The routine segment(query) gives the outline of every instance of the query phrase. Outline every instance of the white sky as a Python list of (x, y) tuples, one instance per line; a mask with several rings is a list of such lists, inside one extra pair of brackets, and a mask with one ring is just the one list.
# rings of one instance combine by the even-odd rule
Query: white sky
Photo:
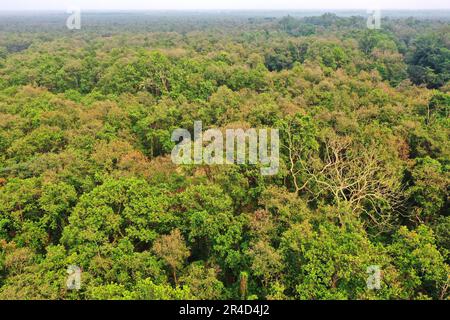
[(136, 10), (140, 9), (145, 10), (193, 10), (200, 9), (205, 10), (228, 9), (254, 9), (265, 10), (276, 9), (280, 10), (285, 9), (367, 9), (377, 7), (384, 9), (450, 9), (450, 0), (162, 0), (158, 1), (152, 0), (0, 0), (0, 11), (15, 10), (65, 10), (70, 7), (79, 7), (83, 10)]

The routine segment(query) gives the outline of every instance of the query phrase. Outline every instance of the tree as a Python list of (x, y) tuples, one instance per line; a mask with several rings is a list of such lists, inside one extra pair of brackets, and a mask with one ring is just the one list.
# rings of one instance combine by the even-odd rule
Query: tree
[(264, 241), (259, 241), (250, 247), (248, 254), (252, 262), (251, 266), (252, 274), (257, 277), (260, 277), (264, 288), (267, 290), (270, 284), (277, 280), (279, 280), (282, 274), (283, 267), (282, 258), (280, 254), (269, 244)]
[[(323, 216), (335, 210), (331, 208), (323, 208), (319, 214), (319, 224), (308, 221), (293, 225), (283, 236), (280, 246), (280, 250), (283, 256), (286, 291), (293, 290), (297, 299), (375, 299), (379, 298), (394, 299), (402, 292), (402, 285), (399, 281), (398, 272), (390, 267), (390, 258), (383, 250), (370, 242), (366, 235), (359, 221), (347, 217), (343, 225), (339, 226)], [(372, 265), (378, 265), (383, 271), (382, 284), (380, 290), (373, 292), (366, 287), (367, 268)]]
[(416, 163), (411, 172), (411, 185), (406, 192), (409, 196), (411, 208), (410, 213), (412, 219), (417, 222), (429, 222), (436, 219), (439, 216), (448, 201), (447, 187), (448, 185), (448, 172), (446, 172), (442, 169), (442, 165), (437, 161), (428, 157), (424, 158), (417, 158)]
[(414, 43), (414, 48), (410, 53), (408, 59), (409, 66), (408, 71), (413, 82), (417, 84), (425, 84), (430, 88), (438, 88), (440, 87), (450, 80), (450, 49), (441, 37), (435, 34), (428, 34), (417, 38)]
[(282, 146), (286, 160), (288, 169), (292, 180), (295, 192), (298, 193), (307, 187), (309, 181), (307, 177), (305, 177), (303, 169), (306, 163), (314, 152), (318, 150), (318, 144), (316, 140), (317, 130), (311, 118), (297, 114), (284, 120), (280, 120), (277, 125), (280, 129), (282, 136)]
[(222, 282), (217, 278), (218, 272), (218, 268), (209, 267), (205, 266), (202, 262), (195, 262), (190, 264), (184, 274), (180, 279), (180, 283), (184, 284), (185, 286), (189, 287), (192, 294), (196, 299), (205, 300), (217, 300), (223, 298), (225, 288)]
[(424, 295), (437, 299), (447, 299), (449, 294), (450, 286), (450, 281), (449, 277), (450, 271), (449, 265), (445, 262), (445, 258), (436, 247), (434, 234), (430, 228), (424, 225), (420, 225), (416, 230), (409, 230), (405, 227), (401, 227), (394, 235), (394, 242), (389, 248), (389, 253), (395, 256), (394, 263), (398, 268), (401, 273), (402, 280), (407, 291), (405, 296), (412, 297), (420, 297)]
[(307, 184), (315, 185), (317, 191), (330, 195), (338, 207), (349, 205), (353, 213), (365, 213), (374, 224), (382, 226), (390, 222), (393, 213), (402, 208), (403, 197), (401, 193), (402, 187), (400, 181), (395, 178), (395, 171), (387, 167), (379, 156), (374, 146), (365, 147), (352, 141), (349, 137), (332, 136), (324, 141), (323, 160), (310, 161), (309, 165), (300, 163), (307, 177)]
[(171, 268), (174, 281), (177, 286), (178, 283), (176, 273), (178, 269), (182, 267), (185, 261), (190, 255), (189, 250), (186, 245), (183, 237), (178, 229), (174, 229), (169, 235), (164, 235), (157, 239), (156, 239), (152, 249), (158, 257), (159, 257)]

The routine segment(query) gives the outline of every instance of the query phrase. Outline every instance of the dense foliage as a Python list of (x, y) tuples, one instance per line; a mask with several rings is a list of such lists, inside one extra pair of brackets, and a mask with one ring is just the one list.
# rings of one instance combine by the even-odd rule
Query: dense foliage
[[(449, 138), (450, 78), (450, 25), (447, 19), (383, 18), (381, 30), (369, 30), (363, 17), (340, 17), (328, 14), (319, 17), (279, 18), (228, 16), (218, 19), (203, 17), (151, 17), (90, 15), (81, 30), (68, 31), (58, 17), (48, 16), (48, 23), (9, 17), (0, 27), (0, 299), (448, 299), (450, 292)], [(202, 120), (205, 127), (230, 128), (279, 128), (281, 136), (281, 167), (278, 175), (263, 177), (257, 165), (175, 166), (170, 158), (172, 131), (177, 128), (192, 129), (194, 120)], [(77, 265), (83, 270), (81, 291), (66, 289), (67, 266)], [(370, 290), (366, 285), (368, 266), (377, 265), (382, 270), (381, 290)]]

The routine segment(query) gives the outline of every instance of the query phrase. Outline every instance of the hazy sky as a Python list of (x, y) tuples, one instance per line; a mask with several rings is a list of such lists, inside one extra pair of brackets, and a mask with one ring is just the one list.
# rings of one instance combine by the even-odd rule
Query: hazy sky
[(130, 10), (139, 9), (156, 10), (173, 9), (177, 10), (214, 9), (295, 9), (366, 9), (376, 7), (378, 2), (378, 7), (386, 9), (450, 9), (450, 0), (331, 0), (160, 0), (162, 1), (148, 0), (0, 0), (0, 11), (5, 10), (65, 10), (69, 7), (79, 7), (86, 10)]

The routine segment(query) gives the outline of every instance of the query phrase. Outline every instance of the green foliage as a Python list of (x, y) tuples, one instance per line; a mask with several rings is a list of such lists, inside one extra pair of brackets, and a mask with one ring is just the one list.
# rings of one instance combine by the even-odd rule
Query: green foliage
[(411, 173), (412, 179), (412, 185), (409, 189), (408, 192), (411, 198), (411, 202), (414, 206), (413, 211), (417, 219), (428, 221), (440, 215), (441, 210), (445, 210), (448, 194), (447, 195), (448, 179), (449, 179), (448, 172), (443, 170), (442, 165), (437, 161), (428, 157), (426, 158), (419, 158)]
[(205, 266), (201, 263), (193, 263), (188, 266), (186, 273), (180, 280), (180, 282), (189, 288), (195, 299), (204, 300), (218, 300), (224, 298), (224, 286), (222, 282), (217, 278), (217, 270), (214, 268), (210, 268)]
[(422, 225), (413, 231), (409, 231), (406, 227), (401, 227), (395, 235), (393, 244), (388, 250), (397, 258), (393, 261), (401, 273), (402, 280), (402, 284), (405, 288), (406, 294), (404, 295), (410, 297), (416, 295), (421, 296), (425, 294), (432, 298), (439, 299), (443, 299), (448, 297), (448, 287), (450, 270), (449, 265), (445, 263), (445, 258), (436, 247), (434, 234), (428, 226)]
[[(381, 30), (368, 30), (365, 17), (343, 17), (332, 14), (304, 17), (276, 17), (237, 15), (223, 16), (180, 16), (152, 19), (140, 14), (91, 13), (87, 25), (73, 34), (55, 24), (46, 24), (31, 17), (23, 21), (13, 17), (0, 21), (0, 240), (0, 299), (250, 299), (448, 299), (450, 238), (449, 201), (449, 62), (448, 19), (383, 18)], [(194, 120), (202, 121), (203, 129), (272, 128), (280, 131), (280, 167), (276, 176), (261, 176), (258, 165), (176, 165), (170, 160), (172, 131), (182, 127), (192, 132)], [(67, 289), (67, 267), (75, 265), (81, 268), (81, 290)], [(380, 267), (381, 275), (379, 290), (368, 289), (368, 267)]]
[(146, 279), (137, 283), (133, 291), (128, 291), (121, 285), (111, 284), (100, 287), (94, 287), (89, 294), (89, 299), (96, 300), (192, 300), (193, 298), (188, 287), (176, 288), (166, 285), (155, 285), (150, 279)]
[(443, 38), (438, 36), (440, 35), (430, 34), (428, 35), (419, 37), (414, 43), (414, 48), (409, 57), (409, 62), (410, 66), (408, 71), (413, 82), (417, 84), (425, 84), (431, 88), (437, 88), (443, 85), (450, 80), (450, 48)]

